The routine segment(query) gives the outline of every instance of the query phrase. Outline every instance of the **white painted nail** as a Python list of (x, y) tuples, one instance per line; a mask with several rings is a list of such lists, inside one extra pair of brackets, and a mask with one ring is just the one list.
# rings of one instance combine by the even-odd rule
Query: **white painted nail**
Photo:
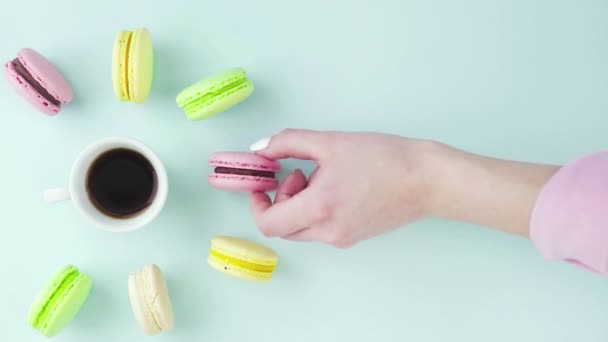
[(264, 149), (268, 146), (271, 139), (271, 137), (266, 137), (252, 144), (249, 148), (252, 151), (259, 151)]

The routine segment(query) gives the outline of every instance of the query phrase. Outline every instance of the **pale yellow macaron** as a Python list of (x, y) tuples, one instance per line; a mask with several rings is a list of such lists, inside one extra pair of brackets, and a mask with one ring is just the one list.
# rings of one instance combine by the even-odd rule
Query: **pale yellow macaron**
[(136, 103), (143, 103), (149, 95), (152, 83), (153, 75), (153, 50), (151, 37), (149, 31), (143, 27), (134, 31), (121, 31), (117, 36), (114, 43), (112, 65), (112, 74), (113, 86), (116, 97), (122, 101), (130, 101)]
[(223, 236), (218, 236), (212, 239), (208, 262), (210, 266), (219, 271), (241, 279), (260, 282), (268, 281), (272, 278), (272, 274), (276, 267), (278, 262), (278, 255), (271, 249), (254, 242), (233, 237)]
[(132, 308), (135, 317), (140, 327), (146, 335), (154, 335), (172, 329), (174, 324), (174, 318), (172, 306), (166, 282), (161, 271), (157, 265), (149, 265), (144, 267), (141, 271), (134, 272), (129, 275), (128, 284), (129, 295)]

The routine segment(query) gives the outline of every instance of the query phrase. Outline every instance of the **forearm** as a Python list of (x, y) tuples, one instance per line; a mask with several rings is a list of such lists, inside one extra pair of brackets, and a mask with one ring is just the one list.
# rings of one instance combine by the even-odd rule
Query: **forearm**
[(485, 157), (454, 149), (444, 145), (435, 145), (429, 164), (435, 166), (430, 179), (434, 179), (432, 202), (430, 206), (431, 215), (439, 217), (472, 223), (528, 237), (530, 217), (536, 200), (543, 186), (560, 167), (555, 166), (508, 161)]

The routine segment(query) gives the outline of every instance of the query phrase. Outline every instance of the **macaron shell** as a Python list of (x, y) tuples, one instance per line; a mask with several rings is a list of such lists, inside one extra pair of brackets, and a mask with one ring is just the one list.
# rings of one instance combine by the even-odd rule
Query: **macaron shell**
[(39, 82), (41, 86), (47, 90), (53, 97), (64, 104), (72, 101), (73, 97), (73, 91), (70, 85), (60, 72), (43, 56), (34, 50), (33, 49), (25, 48), (18, 52), (18, 57), (20, 61), (33, 78)]
[(172, 305), (170, 299), (166, 282), (160, 269), (157, 265), (150, 265), (145, 267), (142, 271), (133, 273), (129, 277), (129, 295), (133, 311), (137, 321), (145, 334), (152, 335), (172, 329), (174, 324), (174, 318)]
[(148, 29), (137, 29), (132, 36), (129, 49), (128, 70), (128, 76), (129, 98), (132, 102), (139, 103), (144, 103), (150, 93), (153, 76), (153, 50), (151, 37)]
[(219, 174), (213, 173), (208, 176), (208, 184), (215, 188), (228, 191), (243, 192), (265, 192), (275, 190), (278, 186), (278, 180), (273, 178), (228, 174)]
[(187, 118), (192, 121), (202, 120), (219, 113), (223, 112), (248, 98), (252, 94), (254, 87), (252, 83), (248, 81), (237, 88), (232, 89), (228, 91), (220, 93), (215, 96), (192, 107), (188, 106), (185, 109)]
[(113, 89), (117, 98), (122, 101), (127, 101), (129, 100), (127, 84), (127, 76), (128, 70), (127, 57), (128, 47), (132, 36), (132, 32), (123, 30), (124, 31), (119, 32), (115, 40), (113, 49), (112, 68)]
[(68, 325), (80, 310), (87, 298), (92, 287), (92, 282), (91, 278), (84, 274), (80, 274), (65, 291), (61, 294), (61, 298), (57, 301), (46, 321), (41, 323), (39, 330), (44, 336), (51, 337), (56, 335), (60, 332)]
[(61, 108), (54, 104), (49, 102), (24, 80), (19, 75), (14, 69), (14, 67), (11, 62), (7, 62), (4, 67), (5, 71), (5, 76), (9, 83), (19, 95), (29, 102), (29, 103), (40, 111), (48, 115), (52, 116), (56, 115), (60, 112)]
[(155, 321), (152, 312), (147, 307), (144, 289), (144, 281), (140, 272), (136, 272), (129, 275), (128, 284), (130, 302), (134, 316), (138, 324), (146, 335), (154, 335), (160, 333), (161, 329)]
[(260, 155), (254, 153), (238, 152), (216, 152), (209, 157), (209, 165), (216, 167), (225, 167), (254, 170), (276, 172), (280, 171), (281, 167), (280, 162), (266, 158)]
[(211, 241), (211, 249), (225, 255), (252, 263), (267, 266), (275, 266), (278, 262), (278, 256), (275, 251), (265, 246), (255, 242), (230, 236), (216, 236)]
[(240, 68), (233, 68), (213, 75), (205, 78), (194, 84), (184, 89), (176, 98), (176, 102), (179, 107), (183, 107), (208, 93), (216, 91), (229, 84), (241, 79), (246, 79), (246, 73), (244, 69)]
[(165, 279), (160, 269), (157, 265), (150, 265), (145, 267), (143, 272), (148, 291), (149, 289), (148, 297), (150, 300), (149, 307), (153, 312), (155, 319), (162, 329), (164, 331), (173, 329), (174, 323), (174, 318), (172, 304), (170, 300), (167, 284)]
[(272, 273), (266, 272), (260, 272), (249, 270), (233, 265), (227, 264), (214, 258), (210, 256), (208, 259), (208, 264), (214, 269), (230, 276), (249, 281), (258, 282), (269, 282), (272, 278)]

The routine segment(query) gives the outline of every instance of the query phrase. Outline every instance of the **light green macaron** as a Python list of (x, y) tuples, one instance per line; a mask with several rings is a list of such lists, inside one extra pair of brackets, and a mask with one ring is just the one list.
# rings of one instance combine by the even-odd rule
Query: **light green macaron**
[(54, 336), (60, 333), (70, 322), (76, 315), (88, 297), (92, 285), (92, 281), (90, 277), (84, 274), (80, 273), (76, 267), (69, 265), (59, 270), (55, 274), (40, 291), (31, 306), (28, 315), (28, 324), (42, 334), (48, 337)]
[(176, 101), (178, 106), (184, 109), (187, 118), (192, 121), (201, 120), (224, 111), (241, 102), (251, 95), (254, 89), (253, 84), (247, 78), (245, 70), (241, 68), (234, 68), (221, 73), (216, 74), (200, 81), (183, 90), (177, 97)]

